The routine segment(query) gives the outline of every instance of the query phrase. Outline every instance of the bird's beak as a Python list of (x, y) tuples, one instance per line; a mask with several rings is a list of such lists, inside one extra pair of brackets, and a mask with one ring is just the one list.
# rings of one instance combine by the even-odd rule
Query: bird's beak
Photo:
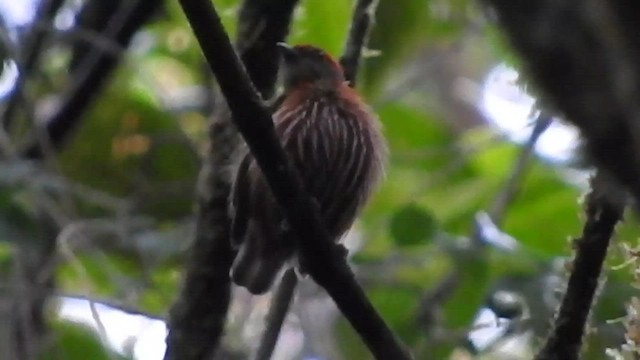
[(293, 47), (286, 43), (282, 42), (275, 43), (278, 48), (285, 62), (290, 63), (296, 59), (297, 57), (297, 53)]

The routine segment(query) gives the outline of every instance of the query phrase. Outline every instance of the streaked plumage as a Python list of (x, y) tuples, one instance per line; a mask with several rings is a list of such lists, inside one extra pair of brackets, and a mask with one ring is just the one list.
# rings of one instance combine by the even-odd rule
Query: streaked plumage
[[(383, 166), (386, 149), (376, 118), (355, 92), (344, 80), (340, 66), (323, 51), (312, 46), (297, 46), (284, 49), (284, 66), (285, 98), (273, 117), (277, 132), (285, 150), (300, 173), (308, 192), (317, 201), (328, 232), (337, 241), (349, 229), (383, 173)], [(232, 266), (231, 275), (234, 282), (256, 294), (264, 293), (269, 289), (283, 265), (295, 254), (295, 240), (252, 155), (248, 153), (243, 159), (237, 171), (233, 186), (231, 203), (232, 237), (233, 244), (238, 248), (238, 254)]]

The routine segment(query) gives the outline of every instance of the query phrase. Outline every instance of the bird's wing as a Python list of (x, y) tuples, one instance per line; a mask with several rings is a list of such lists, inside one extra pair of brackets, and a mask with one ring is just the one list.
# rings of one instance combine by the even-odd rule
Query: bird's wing
[(338, 134), (335, 141), (327, 145), (333, 145), (334, 161), (330, 162), (329, 179), (318, 196), (326, 223), (332, 228), (336, 236), (340, 236), (350, 228), (358, 213), (369, 195), (373, 172), (375, 150), (369, 128), (363, 125), (354, 113), (341, 108), (334, 108), (335, 114), (330, 117), (335, 123), (328, 122), (324, 125), (328, 128), (332, 126), (334, 133)]
[[(281, 137), (284, 146), (301, 175), (307, 190), (319, 205), (326, 225), (332, 236), (338, 237), (349, 229), (368, 194), (373, 173), (375, 150), (370, 130), (357, 119), (357, 113), (319, 102), (310, 108), (306, 113), (300, 114), (293, 112), (279, 120), (276, 127)], [(303, 121), (292, 121), (295, 115), (303, 116)]]

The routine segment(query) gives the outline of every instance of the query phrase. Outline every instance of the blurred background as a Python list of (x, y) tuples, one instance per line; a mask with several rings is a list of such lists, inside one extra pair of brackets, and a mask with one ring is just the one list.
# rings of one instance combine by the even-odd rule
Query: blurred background
[[(193, 236), (195, 183), (207, 141), (207, 127), (216, 103), (215, 83), (176, 1), (122, 0), (0, 0), (0, 111), (3, 125), (0, 139), (0, 343), (7, 346), (17, 319), (29, 319), (27, 337), (46, 339), (51, 359), (162, 359), (167, 311), (178, 293), (187, 248)], [(581, 158), (577, 131), (540, 107), (517, 70), (518, 62), (476, 3), (469, 0), (383, 0), (379, 4), (371, 39), (359, 77), (359, 89), (380, 117), (391, 153), (385, 182), (346, 239), (351, 265), (374, 305), (420, 359), (529, 359), (545, 334), (563, 290), (572, 238), (581, 234), (581, 200), (590, 171)], [(310, 280), (304, 280), (286, 321), (273, 359), (368, 359), (369, 353), (326, 294)], [(602, 359), (616, 354), (625, 340), (625, 314), (634, 310), (636, 229), (633, 222), (620, 226), (594, 314), (585, 359)], [(296, 10), (289, 43), (313, 43), (339, 57), (347, 35), (353, 2), (345, 0), (303, 0)], [(271, 296), (253, 297), (241, 289), (235, 289), (222, 348), (229, 358), (247, 359), (258, 342)], [(110, 13), (132, 11), (138, 4), (145, 10), (126, 40), (110, 29), (118, 18), (107, 20)], [(33, 152), (29, 145), (40, 136), (34, 125), (63, 124), (64, 140)], [(240, 0), (214, 0), (229, 33), (234, 34)], [(114, 59), (101, 63), (91, 57), (96, 48)], [(101, 65), (97, 80), (81, 88), (93, 74), (96, 64)], [(33, 312), (33, 316), (19, 316), (22, 311)], [(33, 298), (26, 309), (20, 303)]]

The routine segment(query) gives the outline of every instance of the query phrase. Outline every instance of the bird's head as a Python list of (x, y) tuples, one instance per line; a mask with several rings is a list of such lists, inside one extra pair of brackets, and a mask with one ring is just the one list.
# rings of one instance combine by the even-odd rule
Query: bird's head
[(282, 55), (283, 63), (283, 78), (286, 92), (297, 87), (306, 85), (315, 86), (324, 89), (330, 89), (338, 87), (345, 81), (342, 68), (333, 58), (322, 49), (308, 45), (301, 45), (291, 46), (285, 43), (277, 43)]

